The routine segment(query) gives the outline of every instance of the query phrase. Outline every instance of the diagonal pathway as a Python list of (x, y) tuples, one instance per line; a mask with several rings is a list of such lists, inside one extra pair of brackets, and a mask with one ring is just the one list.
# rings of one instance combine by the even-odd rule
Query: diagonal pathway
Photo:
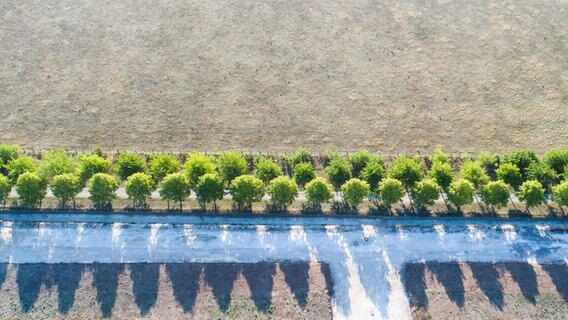
[(217, 216), (156, 216), (77, 214), (0, 214), (0, 262), (22, 263), (93, 262), (249, 262), (272, 261), (321, 261), (329, 264), (333, 283), (334, 319), (410, 319), (410, 307), (399, 275), (404, 263), (420, 261), (472, 261), (486, 262), (511, 261), (564, 262), (568, 257), (568, 226), (564, 221), (546, 220), (451, 219), (362, 219), (318, 217), (291, 218), (261, 217), (236, 218)]

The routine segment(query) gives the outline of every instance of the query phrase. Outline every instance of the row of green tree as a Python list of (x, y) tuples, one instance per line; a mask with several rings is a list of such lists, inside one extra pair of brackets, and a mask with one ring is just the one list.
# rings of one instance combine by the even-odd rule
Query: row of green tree
[(184, 156), (185, 161), (181, 164), (179, 157), (168, 154), (156, 154), (142, 155), (126, 152), (110, 157), (99, 151), (74, 157), (61, 150), (43, 153), (38, 159), (20, 154), (18, 146), (0, 145), (0, 200), (5, 201), (12, 186), (16, 186), (21, 205), (29, 207), (41, 206), (48, 184), (63, 208), (67, 206), (84, 187), (88, 186), (94, 208), (108, 208), (116, 195), (120, 182), (124, 180), (126, 192), (136, 208), (147, 207), (147, 199), (156, 188), (160, 188), (160, 195), (164, 200), (178, 202), (180, 208), (193, 189), (204, 211), (211, 202), (216, 209), (216, 204), (228, 191), (239, 210), (250, 209), (252, 203), (260, 201), (266, 192), (270, 195), (272, 206), (283, 211), (297, 198), (299, 190), (304, 189), (309, 204), (316, 207), (333, 199), (333, 191), (340, 192), (345, 205), (354, 208), (368, 198), (375, 203), (389, 208), (408, 194), (413, 210), (433, 204), (441, 195), (446, 204), (452, 204), (458, 209), (477, 200), (480, 207), (493, 209), (507, 205), (513, 192), (530, 208), (547, 202), (550, 193), (561, 208), (568, 204), (568, 150), (552, 150), (540, 158), (530, 150), (515, 151), (501, 157), (483, 152), (474, 159), (470, 157), (452, 159), (439, 150), (428, 156), (416, 157), (398, 156), (387, 168), (382, 156), (361, 150), (347, 156), (327, 150), (325, 161), (321, 161), (326, 179), (316, 176), (314, 155), (302, 147), (289, 157), (277, 159), (260, 156), (251, 158), (232, 150), (216, 156), (194, 153)]

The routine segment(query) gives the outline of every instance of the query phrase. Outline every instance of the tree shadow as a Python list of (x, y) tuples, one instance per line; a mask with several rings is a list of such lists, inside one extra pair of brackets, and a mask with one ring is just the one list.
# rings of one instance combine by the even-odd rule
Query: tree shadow
[(18, 264), (17, 277), (16, 281), (18, 286), (19, 298), (22, 312), (27, 313), (33, 306), (38, 298), (42, 284), (47, 277), (49, 270), (49, 264), (39, 263), (35, 264)]
[(533, 304), (537, 303), (536, 302), (536, 296), (539, 295), (537, 282), (536, 273), (531, 265), (527, 263), (507, 263), (505, 266), (511, 275), (514, 281), (518, 284), (523, 295), (527, 300)]
[(320, 205), (306, 204), (302, 204), (301, 214), (304, 215), (323, 215), (324, 213)]
[(323, 275), (325, 279), (325, 287), (327, 291), (329, 297), (333, 297), (333, 286), (330, 267), (327, 263), (320, 263), (320, 270)]
[(557, 291), (562, 297), (564, 301), (568, 303), (568, 267), (564, 264), (547, 264), (542, 266), (545, 271), (547, 272), (553, 283)]
[(251, 292), (251, 296), (257, 309), (263, 312), (267, 312), (270, 308), (272, 303), (273, 278), (276, 273), (276, 267), (274, 263), (259, 263), (255, 264), (246, 264), (242, 266), (242, 273), (248, 284)]
[(112, 310), (114, 307), (117, 295), (118, 280), (119, 276), (123, 273), (125, 264), (92, 263), (91, 267), (93, 280), (92, 285), (97, 289), (96, 300), (100, 307), (103, 318), (108, 318), (112, 316)]
[(167, 263), (165, 267), (166, 272), (172, 284), (174, 295), (176, 300), (181, 306), (184, 313), (190, 313), (193, 309), (199, 289), (199, 283), (200, 277), (203, 267), (201, 264), (171, 263)]
[(429, 303), (428, 298), (426, 292), (426, 283), (425, 279), (426, 269), (426, 263), (409, 263), (405, 264), (401, 273), (401, 280), (410, 299), (412, 304), (418, 308), (422, 308), (426, 309)]
[(468, 264), (477, 283), (480, 288), (487, 297), (492, 305), (500, 310), (503, 310), (504, 304), (504, 295), (503, 288), (500, 282), (499, 283), (500, 274), (498, 270), (494, 264), (488, 263), (468, 263)]
[(159, 282), (159, 264), (155, 263), (138, 263), (129, 265), (131, 273), (130, 276), (133, 282), (133, 292), (135, 299), (135, 301), (142, 316), (147, 315), (156, 302), (158, 293)]
[(435, 262), (431, 263), (427, 263), (427, 268), (436, 278), (440, 284), (444, 287), (449, 299), (453, 302), (460, 308), (464, 307), (465, 300), (465, 291), (463, 281), (463, 274), (460, 266), (458, 262), (452, 261), (454, 262), (441, 263)]
[(515, 218), (528, 218), (532, 217), (526, 210), (510, 209), (508, 209), (508, 217)]
[(58, 311), (63, 315), (67, 314), (73, 305), (75, 300), (75, 293), (82, 277), (85, 266), (84, 264), (68, 263), (60, 263), (51, 265), (49, 276), (57, 286), (58, 296)]
[(309, 271), (310, 265), (307, 263), (293, 263), (281, 263), (279, 266), (284, 275), (285, 281), (288, 285), (292, 292), (295, 298), (302, 310), (304, 310), (307, 304), (307, 299), (309, 291)]
[(205, 282), (211, 287), (216, 300), (220, 308), (223, 312), (227, 310), (231, 301), (231, 294), (234, 282), (236, 279), (241, 269), (240, 264), (230, 263), (221, 263), (217, 264), (206, 264), (204, 268)]
[(335, 215), (358, 215), (358, 208), (350, 205), (343, 202), (333, 201), (331, 205), (331, 213)]
[(3, 284), (6, 279), (7, 274), (8, 264), (6, 263), (0, 263), (0, 288), (1, 288)]
[(392, 214), (388, 207), (384, 205), (380, 204), (375, 204), (371, 206), (369, 206), (368, 211), (368, 215), (377, 216), (391, 216)]

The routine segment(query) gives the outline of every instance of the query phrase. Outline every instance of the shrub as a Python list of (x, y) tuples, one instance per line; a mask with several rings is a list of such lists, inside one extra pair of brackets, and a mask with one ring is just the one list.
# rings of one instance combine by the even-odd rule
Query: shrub
[(432, 164), (439, 163), (443, 164), (444, 163), (449, 163), (449, 160), (447, 155), (442, 151), (438, 149), (429, 157), (432, 163)]
[(62, 150), (53, 150), (55, 151), (48, 152), (42, 155), (41, 161), (39, 162), (38, 171), (40, 177), (47, 181), (51, 181), (53, 177), (59, 175), (66, 174), (74, 172), (75, 168), (75, 163), (72, 157), (69, 156), (66, 151)]
[(349, 165), (344, 159), (336, 158), (330, 162), (328, 166), (324, 170), (325, 174), (327, 174), (331, 183), (337, 191), (344, 183), (351, 178), (351, 169)]
[(473, 201), (474, 192), (475, 188), (473, 184), (469, 181), (464, 179), (460, 179), (451, 183), (448, 192), (448, 200), (453, 204), (460, 210), (463, 205), (470, 205)]
[(303, 147), (299, 147), (295, 152), (295, 153), (290, 156), (290, 161), (294, 167), (299, 164), (302, 163), (308, 163), (313, 165), (313, 159), (312, 155), (310, 151)]
[(19, 147), (16, 145), (0, 145), (0, 174), (7, 175), (8, 173), (7, 166), (9, 162), (17, 158), (18, 156), (19, 151)]
[(33, 158), (27, 156), (23, 156), (12, 160), (8, 163), (7, 167), (9, 174), (8, 176), (12, 184), (16, 183), (20, 175), (26, 172), (36, 173), (37, 169)]
[(405, 156), (398, 156), (394, 161), (387, 173), (388, 177), (395, 179), (399, 181), (403, 184), (406, 189), (412, 188), (416, 183), (422, 179), (422, 171), (421, 167), (419, 163), (413, 159), (409, 158)]
[(309, 203), (320, 207), (322, 203), (325, 203), (329, 201), (333, 198), (332, 185), (328, 183), (325, 179), (319, 177), (315, 178), (305, 185), (305, 196)]
[(526, 171), (532, 162), (540, 162), (534, 151), (528, 150), (521, 150), (519, 151), (515, 151), (508, 154), (504, 155), (503, 160), (504, 163), (511, 163), (516, 165), (519, 169), (524, 180), (526, 177)]
[(112, 201), (116, 196), (116, 192), (119, 186), (119, 184), (116, 178), (106, 173), (96, 173), (91, 178), (89, 187), (90, 199), (95, 209), (112, 208)]
[(148, 173), (152, 178), (155, 184), (157, 184), (165, 178), (165, 177), (178, 171), (180, 165), (178, 159), (173, 155), (165, 154), (153, 156), (149, 163)]
[(562, 206), (568, 206), (568, 181), (565, 181), (560, 184), (552, 188), (552, 190), (553, 200), (558, 204), (562, 211)]
[(240, 212), (242, 209), (252, 209), (252, 203), (256, 202), (261, 200), (264, 194), (264, 186), (263, 182), (259, 179), (251, 175), (242, 175), (235, 178), (230, 188), (230, 193), (232, 196), (234, 201), (237, 205)]
[(256, 174), (260, 180), (267, 184), (272, 180), (282, 175), (283, 173), (281, 167), (272, 160), (273, 159), (261, 157), (258, 161), (256, 165)]
[(311, 163), (301, 163), (297, 165), (296, 165), (293, 170), (293, 175), (295, 182), (296, 180), (297, 185), (303, 188), (305, 184), (311, 181), (316, 178), (315, 170), (314, 169)]
[(530, 180), (536, 180), (540, 182), (544, 188), (548, 190), (551, 184), (555, 182), (558, 176), (554, 170), (547, 164), (543, 162), (532, 162), (528, 167), (526, 171), (526, 178)]
[(295, 199), (298, 195), (298, 187), (295, 181), (289, 178), (290, 177), (281, 176), (277, 177), (270, 181), (267, 191), (271, 198), (272, 203), (277, 206), (281, 209), (285, 211), (287, 207), (293, 203)]
[(351, 165), (353, 172), (353, 176), (358, 178), (360, 174), (364, 167), (368, 164), (371, 159), (371, 156), (367, 150), (362, 149), (352, 153), (349, 157), (349, 161)]
[(428, 177), (437, 183), (443, 191), (447, 191), (450, 185), (454, 179), (454, 174), (453, 169), (449, 163), (438, 161), (434, 161), (428, 173)]
[(514, 189), (516, 190), (522, 182), (522, 178), (521, 173), (519, 169), (515, 164), (511, 163), (504, 163), (497, 168), (496, 172), (498, 179), (503, 181)]
[(424, 179), (416, 184), (414, 188), (412, 189), (411, 193), (415, 203), (418, 206), (433, 205), (438, 198), (441, 190), (437, 183), (431, 179)]
[(138, 173), (144, 172), (145, 163), (143, 158), (139, 155), (133, 153), (125, 152), (118, 155), (115, 166), (115, 170), (116, 174), (121, 178), (119, 179), (125, 180), (133, 174)]
[(77, 175), (70, 173), (66, 173), (54, 176), (51, 185), (51, 189), (53, 194), (59, 201), (61, 208), (65, 208), (70, 200), (73, 200), (73, 203), (75, 203), (74, 199), (76, 195), (80, 192), (82, 188), (82, 184), (80, 179)]
[(398, 180), (393, 178), (385, 178), (381, 183), (379, 187), (379, 196), (382, 201), (384, 205), (388, 206), (390, 211), (391, 205), (401, 200), (405, 193), (404, 187), (402, 183)]
[(565, 169), (568, 165), (568, 149), (566, 150), (551, 150), (547, 152), (544, 156), (543, 161), (548, 165), (559, 175), (563, 174), (565, 171)]
[(490, 206), (500, 208), (506, 206), (509, 200), (510, 195), (508, 187), (506, 183), (500, 180), (496, 181), (492, 181), (488, 183), (482, 188), (481, 193), (482, 198), (485, 203)]
[(98, 173), (108, 173), (110, 165), (109, 161), (104, 158), (100, 156), (95, 154), (89, 155), (84, 155), (80, 157), (80, 164), (77, 170), (77, 172), (83, 184), (84, 184), (94, 175)]
[(47, 183), (37, 174), (33, 172), (23, 172), (18, 178), (16, 184), (16, 190), (19, 196), (21, 203), (25, 206), (36, 208), (39, 205), (41, 208), (41, 200), (45, 197), (46, 193)]
[(372, 191), (375, 192), (379, 185), (380, 181), (384, 179), (386, 175), (386, 171), (385, 171), (383, 162), (382, 162), (375, 158), (371, 158), (363, 169), (360, 174), (360, 178), (365, 181), (370, 185)]
[(185, 163), (184, 168), (188, 178), (191, 187), (195, 187), (199, 180), (199, 178), (205, 174), (210, 174), (215, 173), (215, 163), (211, 157), (200, 153), (193, 153), (189, 154)]
[(541, 205), (544, 200), (544, 189), (541, 183), (535, 180), (530, 180), (525, 182), (519, 187), (519, 191), (517, 193), (518, 197), (521, 201), (525, 202), (527, 208), (535, 207)]
[(171, 173), (164, 177), (162, 184), (162, 188), (160, 191), (160, 195), (163, 199), (168, 201), (168, 210), (169, 208), (169, 201), (174, 201), (178, 202), (180, 207), (180, 211), (183, 211), (183, 201), (188, 198), (191, 192), (190, 187), (189, 181), (186, 176), (180, 173)]
[(485, 172), (491, 172), (495, 169), (499, 162), (499, 160), (498, 156), (496, 156), (492, 155), (487, 152), (484, 151), (479, 154), (477, 158), (477, 162), (487, 171)]
[(344, 201), (352, 207), (356, 207), (363, 202), (364, 199), (369, 196), (370, 192), (370, 185), (365, 181), (356, 178), (352, 178), (342, 185), (341, 189)]
[(132, 174), (128, 177), (125, 186), (125, 190), (127, 194), (133, 201), (133, 207), (146, 206), (146, 200), (151, 194), (153, 190), (154, 184), (153, 179), (148, 175), (140, 172)]
[(5, 175), (0, 174), (0, 201), (4, 207), (11, 190), (11, 186), (10, 182), (7, 177), (3, 176)]
[(198, 182), (195, 188), (197, 198), (204, 211), (206, 210), (206, 204), (212, 202), (214, 203), (214, 211), (217, 208), (216, 203), (217, 200), (222, 200), (224, 195), (224, 187), (223, 182), (217, 174), (212, 173), (208, 173), (203, 175), (199, 178)]
[(232, 182), (236, 177), (247, 174), (248, 170), (248, 165), (246, 159), (240, 154), (236, 152), (230, 151), (222, 154), (218, 161), (219, 169), (221, 177), (226, 183), (230, 186)]
[(487, 174), (478, 162), (466, 161), (462, 166), (459, 174), (460, 178), (471, 182), (476, 190), (480, 190), (483, 186), (489, 182), (489, 178)]

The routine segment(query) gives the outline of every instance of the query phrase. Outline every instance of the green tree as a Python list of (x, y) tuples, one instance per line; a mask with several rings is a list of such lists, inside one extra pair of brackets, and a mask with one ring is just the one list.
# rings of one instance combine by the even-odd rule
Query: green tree
[(119, 184), (116, 178), (106, 173), (97, 173), (92, 176), (89, 186), (90, 199), (93, 205), (97, 209), (112, 208), (112, 201), (116, 196), (116, 191), (118, 190)]
[(183, 211), (183, 201), (188, 198), (191, 192), (189, 180), (187, 178), (184, 174), (179, 173), (171, 173), (164, 177), (162, 183), (162, 188), (160, 191), (160, 195), (163, 199), (168, 201), (168, 210), (169, 208), (169, 201), (174, 201), (178, 202), (180, 207), (180, 211)]
[(475, 188), (473, 184), (469, 181), (465, 179), (460, 179), (451, 183), (448, 192), (448, 200), (457, 207), (458, 211), (461, 211), (461, 206), (472, 204), (473, 200)]
[(324, 170), (325, 174), (327, 174), (330, 181), (336, 190), (339, 190), (344, 183), (351, 178), (351, 169), (349, 163), (342, 159), (337, 158), (332, 160), (329, 164)]
[(5, 175), (0, 174), (0, 201), (2, 204), (4, 208), (8, 197), (11, 190), (11, 186), (10, 182), (7, 177), (3, 176)]
[(277, 177), (281, 176), (283, 173), (281, 167), (270, 158), (261, 157), (258, 161), (256, 165), (256, 175), (266, 184)]
[(263, 182), (259, 179), (251, 175), (242, 175), (237, 177), (236, 177), (230, 187), (229, 191), (233, 198), (233, 201), (237, 204), (239, 212), (243, 209), (251, 210), (253, 202), (261, 201), (264, 194), (264, 186)]
[(288, 177), (284, 176), (279, 176), (270, 181), (267, 189), (267, 193), (271, 196), (271, 200), (274, 205), (278, 206), (281, 210), (286, 211), (287, 207), (293, 203), (295, 199), (298, 195), (298, 187), (295, 181)]
[[(472, 183), (475, 190), (480, 191), (484, 185), (489, 182), (489, 177), (483, 167), (478, 162), (466, 161), (462, 166), (459, 174), (460, 178), (464, 179)], [(484, 210), (480, 203), (477, 194), (478, 193), (474, 193), (474, 197), (482, 211)]]
[(330, 201), (333, 197), (332, 189), (332, 185), (328, 183), (325, 179), (319, 177), (315, 178), (305, 185), (305, 194), (306, 198), (310, 204), (314, 205), (321, 208), (321, 204)]
[(433, 164), (437, 163), (441, 163), (441, 164), (445, 163), (449, 164), (449, 160), (447, 154), (446, 154), (442, 151), (438, 149), (430, 156), (431, 163)]
[(294, 167), (299, 164), (302, 163), (308, 163), (313, 165), (313, 159), (312, 155), (310, 151), (303, 147), (299, 147), (295, 152), (295, 153), (290, 156), (290, 161)]
[(75, 196), (80, 192), (82, 188), (82, 184), (80, 179), (77, 175), (70, 173), (62, 173), (64, 174), (57, 175), (53, 177), (51, 185), (51, 189), (54, 196), (59, 200), (60, 206), (62, 209), (66, 207), (69, 201), (73, 200), (73, 208), (75, 208)]
[(353, 176), (355, 177), (359, 177), (361, 172), (363, 169), (369, 162), (372, 158), (370, 154), (367, 150), (363, 149), (361, 149), (349, 155), (349, 161), (351, 165), (353, 172)]
[(47, 181), (51, 181), (54, 176), (60, 175), (74, 172), (75, 168), (75, 163), (72, 157), (69, 156), (66, 151), (62, 150), (55, 150), (43, 154), (39, 163), (38, 170), (40, 177)]
[(562, 175), (565, 171), (565, 169), (568, 165), (568, 149), (564, 150), (551, 150), (547, 152), (544, 156), (543, 161), (554, 170), (558, 175)]
[(386, 177), (386, 173), (383, 162), (380, 161), (375, 158), (371, 158), (360, 173), (360, 178), (365, 181), (370, 185), (372, 192), (376, 192), (380, 182), (382, 180)]
[(15, 184), (17, 180), (20, 175), (26, 172), (36, 173), (37, 169), (35, 164), (34, 159), (28, 156), (22, 156), (12, 160), (8, 163), (7, 168), (9, 173), (8, 176), (12, 184)]
[(188, 155), (188, 156), (186, 161), (184, 165), (185, 171), (189, 180), (191, 187), (195, 187), (199, 180), (199, 178), (205, 174), (210, 174), (215, 173), (215, 165), (214, 160), (209, 156), (199, 153), (192, 153)]
[[(442, 191), (447, 193), (450, 186), (454, 179), (454, 174), (453, 169), (449, 163), (445, 163), (440, 161), (434, 161), (428, 173), (428, 177), (436, 182), (436, 184), (440, 187)], [(447, 200), (443, 197), (443, 193), (441, 192), (444, 202)]]
[(365, 181), (356, 178), (352, 178), (346, 182), (341, 186), (341, 189), (344, 201), (352, 207), (355, 208), (362, 203), (365, 198), (369, 196), (371, 190), (369, 184)]
[(568, 206), (568, 181), (565, 181), (552, 188), (552, 190), (553, 200), (557, 203), (559, 207), (562, 211), (564, 213), (563, 209), (561, 208), (564, 206)]
[(528, 167), (526, 171), (526, 178), (529, 180), (535, 180), (539, 181), (546, 190), (549, 190), (551, 184), (555, 182), (558, 176), (554, 170), (547, 164), (543, 162), (532, 162)]
[(419, 163), (413, 159), (409, 158), (405, 156), (398, 156), (394, 161), (390, 168), (388, 169), (387, 174), (389, 178), (392, 178), (402, 182), (407, 191), (415, 185), (419, 181), (422, 179), (422, 169)]
[(9, 162), (17, 158), (19, 153), (19, 146), (15, 145), (0, 145), (0, 174), (7, 175), (8, 171), (7, 166)]
[(299, 186), (303, 188), (305, 184), (311, 181), (316, 178), (315, 170), (314, 169), (311, 163), (300, 163), (294, 167), (293, 171), (293, 175), (294, 179)]
[(416, 205), (419, 206), (433, 205), (438, 198), (441, 190), (439, 186), (434, 180), (430, 179), (423, 179), (422, 181), (418, 182), (412, 190), (411, 193)]
[(145, 163), (144, 159), (140, 155), (128, 152), (125, 152), (118, 155), (114, 168), (116, 173), (120, 178), (122, 180), (127, 180), (127, 178), (136, 173), (144, 172)]
[(391, 205), (401, 200), (405, 193), (404, 185), (399, 180), (392, 178), (385, 178), (381, 183), (379, 187), (379, 196), (385, 206), (389, 207), (389, 211), (391, 211)]
[(525, 182), (521, 185), (517, 194), (521, 201), (525, 202), (527, 208), (527, 212), (530, 214), (529, 208), (535, 207), (541, 205), (544, 201), (544, 189), (541, 183), (535, 180), (530, 180)]
[(504, 163), (497, 168), (496, 172), (498, 179), (503, 181), (514, 189), (516, 190), (522, 182), (522, 177), (519, 168), (515, 164), (511, 163)]
[(247, 174), (248, 170), (248, 165), (246, 159), (242, 155), (238, 153), (233, 151), (229, 151), (222, 154), (218, 160), (219, 171), (222, 179), (230, 186), (235, 178), (239, 176)]
[(202, 210), (206, 211), (206, 204), (212, 202), (213, 202), (214, 206), (214, 211), (218, 210), (217, 209), (216, 200), (222, 200), (224, 195), (224, 187), (223, 182), (220, 177), (216, 174), (212, 173), (208, 173), (201, 176), (195, 188), (196, 193), (198, 201), (202, 208)]
[(516, 165), (519, 169), (524, 180), (526, 180), (526, 171), (532, 162), (540, 162), (534, 151), (530, 150), (518, 150), (520, 151), (515, 151), (508, 154), (504, 155), (503, 160), (504, 163), (511, 163)]
[(80, 163), (77, 172), (83, 184), (84, 184), (94, 175), (98, 173), (108, 173), (110, 165), (108, 160), (96, 154), (92, 154), (90, 155), (84, 155), (80, 157)]
[(152, 157), (149, 163), (148, 173), (152, 178), (155, 184), (157, 184), (161, 181), (168, 175), (175, 173), (179, 170), (180, 165), (178, 160), (176, 156), (168, 154), (163, 154), (159, 155), (156, 155)]
[(134, 208), (146, 206), (146, 200), (151, 194), (153, 190), (154, 186), (154, 182), (150, 176), (142, 172), (138, 172), (133, 174), (128, 177), (125, 186), (125, 190), (127, 194), (133, 201), (133, 206)]
[(508, 187), (506, 183), (500, 180), (496, 181), (492, 181), (488, 183), (482, 188), (481, 193), (482, 198), (485, 203), (493, 207), (493, 211), (495, 211), (495, 207), (500, 208), (506, 206), (509, 199), (510, 195)]
[(36, 173), (32, 172), (23, 172), (18, 178), (16, 184), (16, 190), (19, 196), (21, 203), (25, 206), (36, 208), (37, 206), (41, 207), (41, 203), (46, 194), (47, 183)]
[(478, 156), (476, 161), (487, 171), (485, 172), (493, 172), (497, 166), (499, 162), (499, 157), (497, 156), (492, 155), (485, 151), (482, 151)]

